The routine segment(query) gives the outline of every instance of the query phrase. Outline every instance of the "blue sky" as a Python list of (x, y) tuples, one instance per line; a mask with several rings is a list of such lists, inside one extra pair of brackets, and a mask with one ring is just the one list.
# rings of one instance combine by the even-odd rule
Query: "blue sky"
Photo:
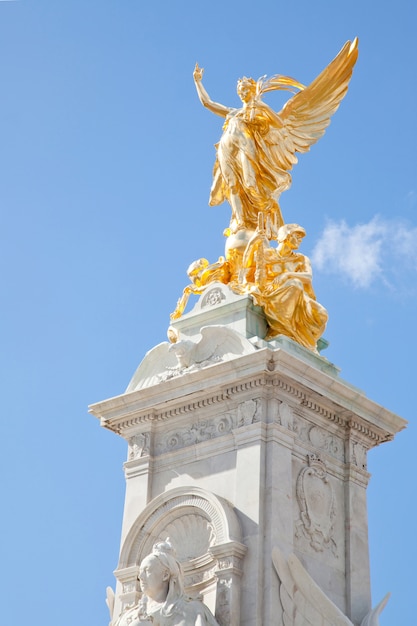
[[(308, 232), (300, 250), (312, 258), (316, 294), (329, 313), (327, 358), (341, 368), (341, 377), (364, 390), (370, 398), (410, 421), (406, 432), (369, 453), (369, 527), (374, 603), (391, 590), (392, 597), (380, 620), (383, 626), (413, 623), (416, 563), (414, 458), (417, 439), (413, 393), (415, 381), (417, 282), (417, 132), (415, 106), (417, 91), (417, 5), (411, 0), (392, 2), (271, 1), (106, 0), (19, 0), (0, 3), (0, 178), (1, 376), (3, 392), (1, 469), (4, 487), (2, 524), (3, 622), (12, 626), (24, 618), (43, 626), (106, 625), (105, 587), (112, 584), (117, 561), (124, 494), (125, 441), (106, 431), (87, 412), (87, 405), (123, 392), (145, 352), (164, 339), (170, 315), (185, 283), (188, 263), (203, 256), (213, 261), (224, 251), (223, 230), (229, 219), (229, 206), (207, 207), (215, 143), (220, 136), (221, 120), (200, 106), (191, 76), (196, 61), (205, 68), (204, 83), (213, 99), (233, 107), (239, 103), (235, 88), (237, 77), (288, 74), (305, 84), (317, 76), (349, 38), (360, 37), (359, 58), (348, 93), (324, 137), (294, 167), (292, 188), (280, 198), (285, 220), (302, 224)], [(281, 107), (278, 93), (265, 98), (271, 106)]]

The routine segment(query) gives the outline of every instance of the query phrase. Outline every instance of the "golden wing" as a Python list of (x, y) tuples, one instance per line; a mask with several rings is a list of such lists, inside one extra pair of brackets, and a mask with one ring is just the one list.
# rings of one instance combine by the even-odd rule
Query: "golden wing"
[(321, 138), (330, 122), (331, 116), (335, 113), (347, 91), (349, 82), (358, 56), (358, 41), (356, 37), (353, 42), (348, 41), (335, 58), (310, 85), (292, 97), (276, 115), (279, 120), (278, 125), (270, 131), (265, 139), (273, 155), (274, 160), (278, 161), (281, 168), (288, 172), (298, 160), (294, 153), (307, 152), (311, 146)]

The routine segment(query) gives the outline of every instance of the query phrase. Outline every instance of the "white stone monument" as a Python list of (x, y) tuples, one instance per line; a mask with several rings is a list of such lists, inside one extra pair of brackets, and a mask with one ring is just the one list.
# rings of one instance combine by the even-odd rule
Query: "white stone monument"
[[(340, 378), (338, 370), (331, 362), (283, 336), (265, 342), (266, 324), (264, 313), (248, 296), (237, 296), (225, 284), (211, 283), (192, 311), (173, 324), (178, 334), (177, 342), (161, 344), (147, 353), (123, 395), (95, 404), (89, 409), (105, 427), (127, 440), (128, 450), (125, 466), (126, 496), (115, 593), (109, 593), (113, 625), (149, 623), (133, 610), (141, 603), (140, 565), (158, 542), (170, 541), (181, 565), (186, 596), (204, 603), (220, 626), (334, 626), (338, 624), (376, 624), (382, 604), (371, 614), (366, 495), (368, 450), (393, 438), (406, 424), (404, 420), (368, 399), (363, 392)], [(184, 625), (213, 623), (186, 618), (166, 617), (155, 624)]]
[[(363, 392), (340, 379), (338, 369), (319, 354), (328, 311), (315, 298), (310, 260), (297, 251), (306, 232), (298, 223), (285, 223), (277, 199), (291, 185), (290, 171), (301, 154), (320, 139), (346, 93), (358, 53), (358, 41), (348, 42), (326, 69), (307, 87), (287, 76), (239, 79), (237, 90), (243, 104), (238, 109), (213, 102), (202, 84), (203, 70), (197, 64), (193, 76), (200, 101), (208, 109), (224, 119), (222, 135), (218, 144), (210, 200), (213, 206), (227, 200), (232, 208), (224, 255), (214, 263), (199, 258), (188, 267), (189, 281), (172, 314), (171, 342), (154, 347), (143, 359), (124, 394), (91, 406), (91, 412), (101, 420), (101, 424), (127, 440), (129, 454), (125, 464), (126, 496), (116, 590), (107, 592), (112, 626), (199, 626), (211, 624), (231, 626), (376, 626), (386, 598), (371, 611), (366, 498), (368, 450), (390, 439), (405, 426), (405, 421), (368, 399)], [(279, 89), (298, 91), (277, 114), (262, 99), (267, 92)], [(183, 316), (190, 293), (201, 296), (192, 311)]]

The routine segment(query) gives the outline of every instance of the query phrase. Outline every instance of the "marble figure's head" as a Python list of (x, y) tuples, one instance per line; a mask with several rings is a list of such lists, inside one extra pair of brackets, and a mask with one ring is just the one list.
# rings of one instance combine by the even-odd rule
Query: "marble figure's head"
[(144, 595), (157, 602), (171, 602), (180, 596), (183, 592), (182, 574), (180, 565), (175, 557), (175, 553), (169, 541), (155, 543), (151, 553), (140, 563), (139, 576), (140, 585)]

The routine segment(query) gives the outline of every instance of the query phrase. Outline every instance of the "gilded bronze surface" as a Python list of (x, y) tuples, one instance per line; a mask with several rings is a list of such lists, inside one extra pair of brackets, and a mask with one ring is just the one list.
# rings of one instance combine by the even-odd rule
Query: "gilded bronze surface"
[[(245, 77), (237, 82), (237, 92), (242, 102), (242, 107), (237, 109), (225, 106), (211, 100), (202, 83), (203, 69), (196, 65), (194, 72), (194, 79), (198, 95), (203, 105), (211, 111), (225, 119), (222, 136), (218, 144), (209, 204), (217, 205), (228, 199), (232, 210), (230, 233), (236, 232), (239, 228), (256, 229), (260, 211), (279, 227), (284, 223), (278, 203), (279, 195), (291, 186), (290, 170), (297, 162), (296, 153), (305, 153), (323, 135), (332, 115), (337, 109), (346, 92), (358, 54), (357, 39), (352, 42), (347, 42), (338, 55), (309, 86), (305, 87), (297, 81), (287, 76), (276, 75), (268, 79), (264, 77), (256, 81)], [(270, 90), (300, 90), (284, 106), (278, 114), (261, 100), (263, 95)]]
[[(348, 41), (336, 57), (308, 87), (288, 76), (276, 75), (270, 78), (262, 77), (256, 81), (245, 77), (238, 81), (237, 92), (243, 105), (236, 109), (212, 101), (202, 83), (203, 69), (196, 64), (193, 76), (199, 98), (202, 104), (212, 112), (224, 118), (223, 132), (217, 147), (209, 205), (217, 205), (227, 200), (231, 207), (231, 220), (224, 233), (227, 237), (224, 256), (211, 266), (206, 259), (199, 259), (188, 268), (190, 281), (170, 318), (177, 319), (184, 312), (190, 293), (201, 294), (210, 282), (221, 281), (237, 294), (250, 294), (256, 303), (263, 307), (269, 326), (268, 339), (283, 334), (314, 351), (327, 322), (327, 312), (316, 300), (312, 285), (312, 270), (308, 258), (296, 251), (305, 233), (303, 228), (295, 224), (285, 224), (278, 201), (281, 193), (291, 186), (290, 171), (297, 162), (297, 153), (307, 152), (323, 135), (346, 92), (358, 54), (358, 40)], [(263, 95), (270, 90), (297, 90), (280, 111), (276, 112), (261, 100)], [(271, 246), (271, 241), (278, 241), (278, 247)]]
[(309, 259), (301, 253), (296, 252), (306, 231), (298, 224), (286, 224), (279, 228), (277, 236), (278, 246), (272, 247), (263, 230), (258, 229), (248, 245), (244, 257), (242, 282), (246, 287), (246, 291), (251, 294), (255, 302), (263, 308), (269, 325), (269, 329), (266, 340), (281, 334), (287, 336), (309, 349), (316, 351), (317, 342), (323, 333), (328, 317), (326, 309), (318, 303), (312, 285), (312, 271)]

